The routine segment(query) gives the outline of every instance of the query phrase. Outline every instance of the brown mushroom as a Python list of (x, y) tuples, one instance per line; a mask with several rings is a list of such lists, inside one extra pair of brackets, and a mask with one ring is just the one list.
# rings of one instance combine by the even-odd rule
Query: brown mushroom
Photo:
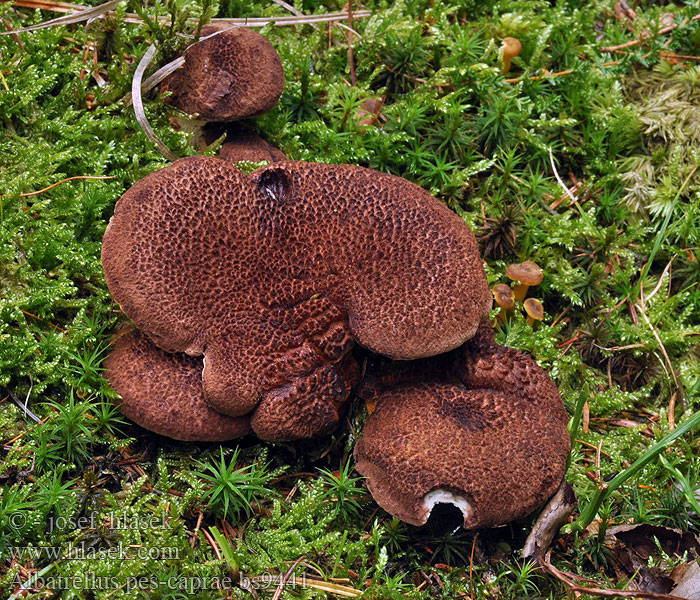
[(223, 135), (227, 135), (216, 156), (231, 163), (245, 162), (277, 162), (286, 160), (285, 155), (277, 148), (269, 144), (251, 129), (238, 123), (230, 124), (224, 128), (217, 124), (210, 123), (204, 127), (201, 137), (201, 150), (203, 150)]
[(538, 285), (543, 280), (543, 274), (541, 268), (535, 263), (531, 261), (526, 261), (521, 263), (511, 264), (506, 269), (506, 276), (512, 280), (519, 282), (513, 289), (515, 300), (519, 302), (523, 301), (530, 286)]
[[(348, 353), (356, 341), (374, 351), (396, 359), (412, 359), (448, 351), (468, 340), (488, 313), (492, 302), (474, 237), (462, 220), (422, 189), (398, 177), (351, 166), (285, 162), (262, 167), (247, 176), (218, 158), (190, 156), (144, 178), (121, 197), (103, 239), (102, 260), (108, 288), (127, 316), (163, 350), (204, 356), (203, 383), (206, 399), (213, 408), (233, 417), (251, 412), (253, 430), (264, 439), (290, 439), (326, 431), (334, 425), (357, 375)], [(306, 416), (303, 432), (282, 431), (285, 415)]]
[(535, 320), (542, 321), (544, 314), (543, 307), (542, 303), (538, 300), (533, 298), (529, 298), (524, 301), (523, 306), (527, 314), (527, 325), (533, 325)]
[(513, 309), (515, 305), (513, 291), (509, 285), (505, 284), (497, 284), (492, 289), (492, 294), (496, 303), (500, 308), (497, 318), (501, 320), (505, 320), (506, 312)]
[(206, 121), (228, 122), (265, 113), (277, 102), (284, 85), (284, 76), (280, 59), (272, 45), (261, 35), (247, 28), (224, 25), (209, 25), (202, 28), (202, 39), (188, 47), (184, 54), (185, 64), (166, 78), (161, 85), (161, 91), (171, 92), (166, 101), (182, 111)]
[(453, 504), (463, 513), (465, 528), (493, 527), (527, 515), (554, 493), (562, 479), (570, 444), (566, 426), (566, 411), (554, 384), (528, 355), (493, 343), (489, 327), (484, 325), (475, 337), (461, 348), (444, 356), (427, 359), (383, 377), (384, 390), (374, 382), (369, 389), (379, 389), (377, 408), (368, 419), (355, 448), (356, 470), (367, 478), (367, 486), (376, 502), (391, 514), (413, 525), (424, 525), (436, 503)]
[(501, 74), (505, 74), (510, 70), (512, 57), (513, 58), (519, 55), (522, 49), (522, 44), (517, 38), (511, 37), (507, 37), (502, 40), (500, 51), (502, 62)]
[(202, 360), (182, 354), (170, 354), (161, 350), (139, 332), (133, 330), (120, 333), (111, 352), (105, 360), (105, 374), (112, 387), (121, 397), (117, 404), (121, 412), (130, 419), (145, 428), (165, 436), (184, 441), (224, 441), (243, 436), (251, 432), (250, 420), (247, 416), (233, 417), (225, 416), (209, 407), (204, 398), (201, 380)]

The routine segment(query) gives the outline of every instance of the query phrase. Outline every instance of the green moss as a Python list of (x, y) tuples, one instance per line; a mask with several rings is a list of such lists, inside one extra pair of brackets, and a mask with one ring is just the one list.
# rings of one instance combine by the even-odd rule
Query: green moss
[[(287, 83), (278, 105), (253, 125), (292, 159), (358, 164), (400, 175), (422, 185), (455, 210), (478, 235), (490, 284), (504, 282), (508, 263), (530, 259), (543, 266), (545, 281), (529, 293), (544, 302), (545, 321), (530, 327), (520, 307), (496, 328), (497, 341), (529, 352), (552, 375), (571, 413), (582, 394), (587, 403), (586, 429), (576, 430), (568, 475), (583, 506), (597, 490), (597, 480), (623, 471), (675, 423), (684, 421), (700, 405), (700, 228), (697, 132), (698, 67), (659, 61), (659, 51), (698, 55), (700, 22), (692, 21), (625, 54), (603, 53), (600, 47), (628, 42), (664, 11), (673, 11), (677, 20), (694, 16), (697, 5), (637, 7), (636, 35), (609, 17), (608, 2), (406, 0), (366, 3), (373, 16), (352, 21), (356, 87), (350, 85), (346, 30), (336, 27), (263, 27), (281, 57)], [(111, 392), (101, 374), (105, 350), (121, 316), (106, 290), (99, 260), (101, 238), (117, 198), (141, 177), (166, 164), (123, 103), (135, 66), (151, 40), (160, 40), (168, 56), (188, 41), (172, 32), (193, 33), (202, 14), (237, 17), (285, 14), (274, 2), (225, 0), (217, 4), (159, 0), (143, 8), (135, 2), (118, 6), (115, 15), (91, 24), (47, 29), (0, 39), (0, 157), (0, 438), (0, 554), (7, 560), (13, 546), (32, 547), (0, 567), (0, 593), (9, 594), (30, 577), (90, 577), (95, 590), (62, 590), (65, 598), (217, 598), (217, 589), (192, 590), (198, 578), (232, 578), (232, 597), (273, 597), (278, 577), (301, 557), (295, 572), (359, 590), (368, 598), (563, 597), (562, 585), (523, 568), (516, 556), (533, 518), (478, 535), (408, 527), (389, 517), (347, 481), (348, 498), (341, 504), (333, 471), (347, 463), (356, 433), (345, 428), (326, 439), (274, 446), (246, 440), (234, 445), (239, 467), (268, 464), (266, 492), (250, 499), (249, 509), (222, 521), (201, 465), (221, 455), (221, 444), (180, 444), (147, 434), (110, 411)], [(615, 491), (599, 509), (600, 526), (636, 521), (696, 530), (700, 524), (691, 506), (700, 471), (697, 433), (693, 431)], [(610, 586), (616, 578), (597, 535), (567, 536), (553, 558), (565, 568)], [(156, 133), (178, 157), (192, 154), (186, 135), (170, 128), (171, 110), (156, 98), (146, 98), (146, 113)], [(14, 27), (34, 24), (56, 15), (2, 4), (0, 15)], [(498, 45), (509, 34), (524, 44), (505, 82), (499, 71)], [(362, 100), (382, 96), (385, 100), (376, 124), (360, 126)], [(302, 582), (285, 588), (281, 598), (332, 597)], [(340, 10), (343, 3), (302, 0), (294, 6), (308, 14)], [(568, 187), (579, 181), (575, 202), (564, 196), (550, 161), (550, 149), (557, 173)], [(361, 402), (354, 403), (349, 420), (357, 431), (366, 415)], [(151, 21), (145, 26), (123, 21), (124, 12), (138, 10)], [(90, 73), (93, 57), (106, 87), (100, 88)], [(83, 175), (110, 179), (62, 181)], [(24, 402), (41, 425), (17, 405)]]

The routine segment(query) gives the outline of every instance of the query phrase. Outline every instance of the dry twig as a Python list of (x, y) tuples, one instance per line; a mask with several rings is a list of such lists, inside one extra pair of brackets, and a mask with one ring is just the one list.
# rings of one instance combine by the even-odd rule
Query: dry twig
[(559, 570), (550, 563), (551, 551), (548, 551), (544, 557), (539, 559), (538, 563), (541, 568), (569, 587), (570, 590), (576, 594), (583, 593), (606, 598), (638, 598), (652, 600), (684, 600), (683, 598), (672, 595), (640, 591), (636, 590), (627, 590), (605, 589), (593, 587), (587, 587), (576, 584), (572, 579), (573, 575)]

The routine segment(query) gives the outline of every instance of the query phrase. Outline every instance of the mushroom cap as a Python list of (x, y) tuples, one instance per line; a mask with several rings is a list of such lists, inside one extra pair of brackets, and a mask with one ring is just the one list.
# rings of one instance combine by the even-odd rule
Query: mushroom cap
[[(271, 164), (246, 175), (224, 161), (209, 157), (188, 157), (142, 179), (121, 197), (103, 238), (102, 261), (108, 288), (127, 316), (163, 350), (204, 356), (203, 384), (207, 401), (217, 410), (236, 417), (268, 404), (274, 396), (287, 395), (290, 414), (311, 402), (310, 397), (334, 406), (351, 391), (350, 370), (341, 363), (356, 342), (392, 358), (409, 359), (438, 354), (459, 346), (474, 334), (479, 322), (487, 316), (492, 302), (474, 237), (462, 220), (422, 189), (398, 177), (351, 166), (288, 162)], [(327, 430), (327, 423), (317, 422), (318, 430)]]
[(251, 432), (250, 420), (247, 416), (231, 417), (222, 414), (209, 407), (204, 398), (201, 378), (202, 360), (182, 354), (168, 354), (156, 346), (143, 334), (133, 329), (118, 336), (112, 350), (105, 360), (105, 375), (111, 386), (121, 396), (117, 407), (128, 418), (147, 429), (174, 439), (184, 441), (224, 441), (243, 436)]
[[(248, 127), (234, 122), (225, 128), (226, 137), (219, 150), (217, 157), (233, 164), (244, 161), (253, 162), (277, 162), (286, 160), (286, 156), (277, 148), (269, 144)], [(210, 145), (225, 132), (219, 129), (207, 126), (203, 133), (202, 140), (205, 146)]]
[(422, 361), (384, 376), (384, 390), (376, 381), (363, 388), (364, 395), (377, 389), (378, 402), (376, 410), (369, 416), (355, 448), (356, 470), (367, 478), (367, 486), (376, 502), (391, 514), (413, 525), (424, 525), (436, 503), (452, 503), (463, 512), (465, 528), (494, 527), (527, 515), (554, 493), (564, 474), (570, 441), (566, 426), (566, 411), (554, 384), (530, 356), (495, 344), (483, 327), (472, 341), (452, 353)]
[(509, 310), (513, 308), (515, 304), (514, 299), (514, 294), (512, 288), (506, 284), (497, 284), (491, 290), (497, 305), (502, 308)]
[(523, 306), (525, 310), (529, 317), (536, 320), (542, 320), (544, 315), (543, 307), (542, 303), (538, 300), (533, 298), (529, 298), (524, 301)]
[(543, 274), (541, 268), (535, 263), (531, 261), (525, 261), (523, 262), (509, 265), (506, 269), (506, 276), (512, 280), (516, 280), (523, 284), (530, 286), (538, 285), (543, 280)]
[(165, 79), (161, 85), (161, 90), (172, 92), (165, 100), (183, 112), (197, 115), (201, 120), (227, 122), (263, 114), (272, 108), (281, 94), (284, 86), (284, 75), (280, 59), (273, 47), (263, 36), (247, 28), (224, 25), (209, 25), (202, 28), (202, 37), (222, 32), (189, 46), (184, 52), (185, 64)]
[(504, 56), (507, 56), (511, 58), (519, 55), (522, 49), (522, 45), (520, 41), (516, 38), (512, 37), (505, 37), (502, 41), (502, 45)]

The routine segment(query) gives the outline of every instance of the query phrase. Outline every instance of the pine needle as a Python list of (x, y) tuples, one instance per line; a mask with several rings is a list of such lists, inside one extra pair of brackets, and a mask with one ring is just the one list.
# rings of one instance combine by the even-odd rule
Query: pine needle
[(114, 179), (116, 176), (74, 176), (72, 177), (66, 178), (37, 191), (19, 194), (18, 198), (19, 197), (27, 197), (37, 195), (49, 190), (68, 181), (84, 179), (85, 180), (103, 180)]
[(0, 35), (8, 35), (37, 30), (57, 26), (61, 26), (90, 20), (101, 17), (106, 13), (110, 11), (124, 0), (108, 0), (108, 1), (96, 7), (90, 7), (84, 8), (73, 14), (49, 20), (39, 24), (24, 28), (8, 31), (1, 31)]

